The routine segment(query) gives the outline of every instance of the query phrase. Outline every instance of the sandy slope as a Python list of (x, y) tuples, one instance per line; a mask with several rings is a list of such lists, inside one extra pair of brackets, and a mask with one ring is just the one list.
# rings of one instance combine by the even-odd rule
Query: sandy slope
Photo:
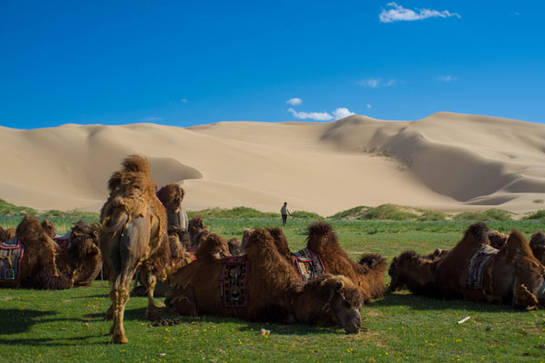
[(189, 128), (181, 128), (149, 124), (138, 124), (121, 126), (71, 125), (26, 131), (0, 127), (0, 157), (3, 165), (0, 197), (10, 202), (42, 209), (72, 209), (99, 210), (106, 196), (106, 181), (125, 156), (132, 153), (142, 154), (150, 158), (154, 178), (158, 185), (182, 181), (187, 192), (186, 205), (190, 210), (214, 206), (229, 207), (244, 205), (267, 211), (277, 211), (285, 199), (293, 209), (307, 210), (326, 215), (358, 205), (393, 203), (452, 211), (470, 209), (476, 206), (497, 207), (523, 212), (544, 207), (533, 202), (545, 198), (545, 125), (497, 118), (447, 113), (438, 113), (414, 122), (382, 121), (360, 116), (354, 116), (330, 123), (290, 123), (226, 122)]

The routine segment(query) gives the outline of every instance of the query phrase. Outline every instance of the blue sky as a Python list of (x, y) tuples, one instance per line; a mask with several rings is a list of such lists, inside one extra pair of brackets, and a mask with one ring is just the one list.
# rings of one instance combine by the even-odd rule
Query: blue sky
[(414, 120), (439, 111), (448, 111), (499, 116), (545, 123), (544, 100), (545, 92), (545, 3), (541, 1), (367, 1), (363, 0), (263, 1), (52, 1), (0, 0), (0, 125), (21, 128), (49, 127), (67, 123), (118, 124), (148, 122), (184, 126), (230, 120), (275, 121), (306, 120), (332, 120), (352, 112), (382, 119)]

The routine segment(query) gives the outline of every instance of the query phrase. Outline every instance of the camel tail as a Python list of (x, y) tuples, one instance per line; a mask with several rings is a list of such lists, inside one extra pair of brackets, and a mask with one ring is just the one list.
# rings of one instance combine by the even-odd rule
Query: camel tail
[(367, 278), (369, 283), (370, 291), (369, 291), (371, 298), (378, 298), (383, 296), (385, 288), (385, 284), (384, 280), (387, 263), (385, 259), (380, 255), (371, 253), (362, 255), (359, 261), (359, 264), (368, 268)]

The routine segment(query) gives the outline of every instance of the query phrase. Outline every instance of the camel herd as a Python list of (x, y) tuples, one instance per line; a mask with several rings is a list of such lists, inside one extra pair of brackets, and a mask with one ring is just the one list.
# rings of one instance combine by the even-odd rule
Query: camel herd
[[(360, 310), (365, 303), (383, 296), (385, 285), (386, 260), (378, 254), (364, 254), (356, 264), (341, 247), (330, 224), (318, 221), (308, 227), (306, 248), (293, 254), (281, 228), (257, 228), (245, 230), (241, 241), (236, 238), (228, 241), (207, 229), (201, 216), (189, 220), (181, 207), (185, 191), (174, 183), (158, 190), (151, 178), (149, 165), (143, 157), (132, 155), (123, 160), (122, 169), (113, 173), (108, 182), (109, 196), (100, 212), (100, 224), (78, 222), (66, 236), (56, 236), (52, 223), (27, 215), (16, 229), (0, 230), (0, 287), (17, 287), (47, 289), (61, 289), (88, 285), (102, 272), (111, 282), (111, 305), (105, 316), (113, 321), (111, 332), (113, 343), (128, 343), (123, 324), (125, 306), (131, 294), (129, 288), (134, 279), (143, 286), (133, 289), (133, 294), (148, 296), (146, 318), (153, 320), (159, 317), (159, 310), (154, 301), (154, 294), (166, 295), (165, 304), (174, 313), (191, 316), (208, 315), (227, 316), (256, 321), (315, 324), (342, 328), (348, 333), (358, 333), (361, 328)], [(437, 250), (423, 257), (408, 250), (393, 259), (388, 272), (391, 278), (390, 291), (408, 288), (412, 293), (439, 298), (453, 298), (506, 304), (525, 309), (545, 308), (545, 234), (537, 232), (528, 244), (522, 234), (515, 230), (508, 236), (488, 229), (484, 223), (470, 225), (459, 243), (452, 250)]]

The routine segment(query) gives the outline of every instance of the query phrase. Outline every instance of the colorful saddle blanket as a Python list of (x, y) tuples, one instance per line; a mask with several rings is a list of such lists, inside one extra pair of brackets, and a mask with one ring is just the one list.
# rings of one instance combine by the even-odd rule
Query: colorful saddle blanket
[(186, 252), (191, 256), (191, 260), (192, 262), (198, 259), (196, 257), (195, 255), (196, 251), (197, 251), (198, 247), (192, 247), (194, 248), (187, 249)]
[(482, 287), (484, 272), (489, 263), (492, 261), (492, 257), (496, 255), (499, 251), (499, 250), (487, 245), (485, 245), (480, 249), (475, 252), (471, 258), (468, 267), (468, 276), (466, 282), (466, 287), (471, 288), (478, 289)]
[(16, 237), (5, 242), (0, 242), (0, 287), (11, 287), (19, 284), (21, 264), (24, 253), (24, 247)]
[(292, 254), (296, 257), (296, 266), (300, 275), (301, 275), (304, 281), (306, 281), (310, 279), (321, 275), (325, 273), (325, 267), (320, 257), (307, 248), (306, 248)]
[(245, 254), (244, 256), (229, 257), (223, 259), (222, 273), (221, 278), (221, 291), (223, 306), (230, 308), (248, 307), (248, 281), (250, 269), (250, 262)]

